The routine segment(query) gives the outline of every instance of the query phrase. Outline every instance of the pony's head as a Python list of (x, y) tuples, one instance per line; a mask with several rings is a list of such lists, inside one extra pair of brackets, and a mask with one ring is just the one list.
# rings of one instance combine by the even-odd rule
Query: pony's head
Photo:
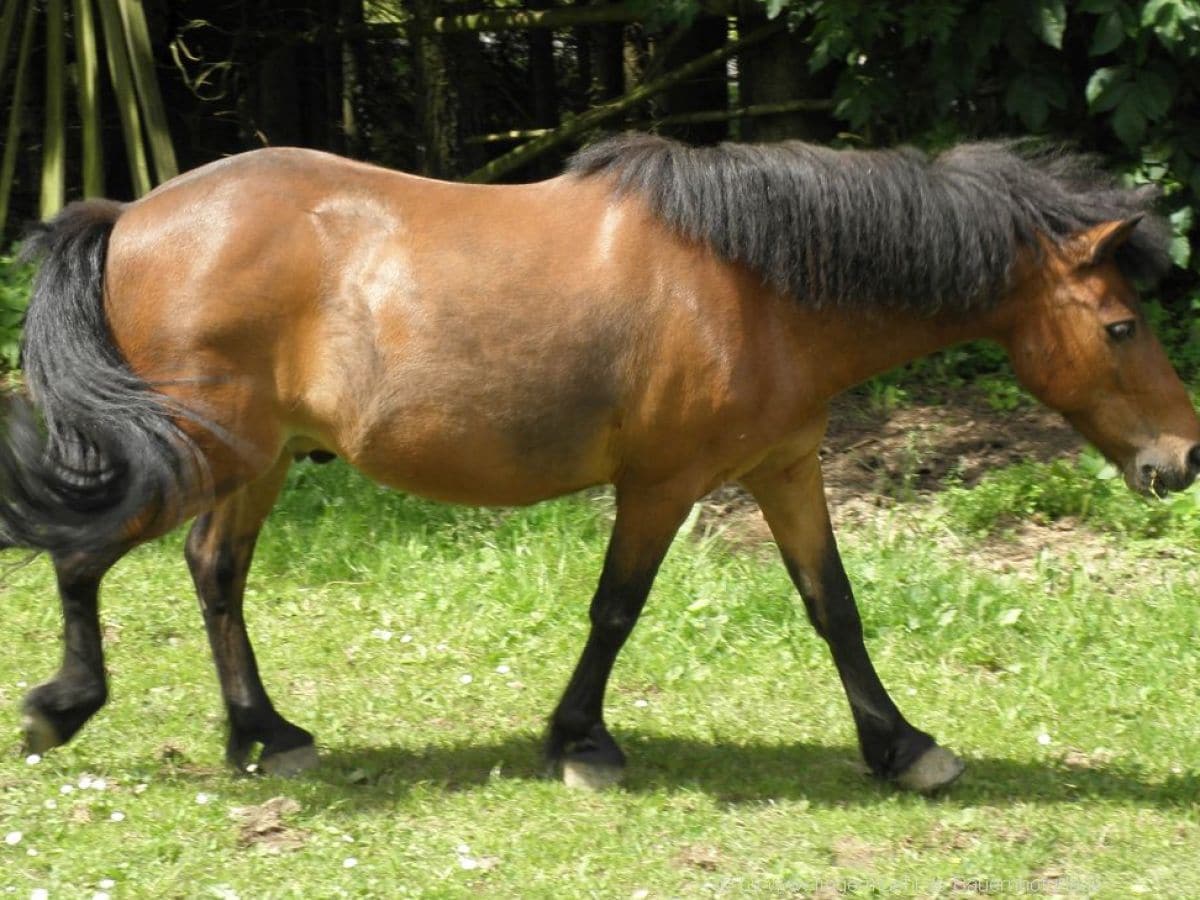
[(1140, 226), (1141, 214), (1088, 227), (1059, 242), (1044, 241), (1041, 253), (1029, 257), (1027, 274), (1015, 291), (1017, 303), (1005, 304), (1005, 342), (1018, 378), (1043, 402), (1062, 413), (1073, 426), (1123, 472), (1126, 483), (1135, 491), (1161, 494), (1186, 488), (1200, 471), (1200, 424), (1186, 391), (1147, 321), (1132, 284), (1119, 264), (1120, 253)]

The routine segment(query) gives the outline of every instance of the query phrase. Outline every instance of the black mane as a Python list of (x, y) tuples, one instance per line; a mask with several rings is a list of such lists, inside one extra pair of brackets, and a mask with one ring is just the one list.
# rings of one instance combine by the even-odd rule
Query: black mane
[[(1060, 243), (1083, 228), (1149, 211), (1157, 194), (1153, 188), (1125, 189), (1100, 170), (1091, 157), (1057, 152), (1022, 152), (1014, 143), (968, 143), (931, 157), (913, 147), (890, 150), (839, 150), (798, 142), (763, 145), (728, 144), (698, 148), (646, 134), (625, 134), (590, 145), (573, 156), (568, 170), (581, 176), (611, 176), (616, 192), (643, 194), (657, 215), (684, 234), (708, 243), (725, 258), (745, 264), (777, 288), (810, 305), (844, 308), (883, 306), (966, 312), (988, 306), (1010, 286), (1014, 264), (1022, 247), (1038, 248), (1038, 234)], [(1169, 230), (1161, 219), (1148, 214), (1116, 256), (1125, 274), (1138, 279), (1158, 278), (1168, 267)]]

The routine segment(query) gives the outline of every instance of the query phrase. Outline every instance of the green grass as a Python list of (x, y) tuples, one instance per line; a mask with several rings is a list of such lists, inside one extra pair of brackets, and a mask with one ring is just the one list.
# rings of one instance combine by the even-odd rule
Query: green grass
[[(72, 744), (29, 766), (18, 751), (19, 698), (57, 665), (60, 623), (45, 559), (6, 574), (0, 682), (0, 835), (20, 831), (20, 842), (0, 845), (0, 895), (90, 896), (102, 887), (111, 897), (466, 896), (557, 897), (793, 896), (838, 883), (863, 895), (925, 896), (1058, 876), (1075, 892), (1108, 897), (1200, 895), (1200, 620), (1195, 533), (1182, 512), (1154, 531), (1101, 532), (1078, 556), (1065, 545), (1016, 568), (984, 564), (1006, 550), (963, 535), (965, 515), (985, 533), (1005, 509), (984, 487), (905, 507), (840, 536), (878, 669), (909, 718), (968, 759), (968, 774), (943, 798), (913, 797), (863, 776), (838, 678), (769, 548), (731, 542), (702, 524), (677, 542), (614, 676), (607, 718), (631, 759), (625, 786), (601, 795), (578, 794), (541, 778), (540, 729), (580, 650), (611, 512), (608, 497), (594, 494), (504, 513), (444, 507), (380, 491), (337, 466), (301, 466), (262, 539), (246, 604), (265, 679), (281, 712), (318, 735), (322, 768), (296, 781), (232, 776), (222, 768), (222, 721), (216, 684), (177, 534), (131, 555), (106, 581), (104, 602), (113, 700)], [(232, 811), (278, 796), (300, 805), (283, 816), (282, 851), (244, 841)], [(1098, 480), (1068, 472), (1061, 492), (1096, 493)], [(78, 787), (83, 776), (105, 779), (104, 790)]]
[(1169, 538), (1195, 546), (1200, 540), (1200, 491), (1190, 491), (1159, 499), (1132, 500), (1116, 469), (1103, 461), (1097, 452), (1089, 449), (1075, 465), (1060, 460), (1052, 463), (1027, 462), (989, 473), (973, 489), (951, 486), (942, 501), (950, 520), (966, 532), (991, 535), (1028, 521), (1047, 525), (1067, 518), (1096, 529), (1133, 538)]

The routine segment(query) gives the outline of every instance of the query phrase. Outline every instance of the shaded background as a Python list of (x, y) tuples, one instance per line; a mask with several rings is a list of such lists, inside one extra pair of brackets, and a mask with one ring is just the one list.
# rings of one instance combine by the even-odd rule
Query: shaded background
[[(1159, 289), (1164, 335), (1184, 370), (1200, 367), (1200, 344), (1191, 322), (1200, 306), (1200, 254), (1191, 253), (1192, 222), (1200, 191), (1200, 5), (1193, 0), (1035, 0), (886, 2), (799, 0), (645, 0), (438, 2), (427, 0), (3, 0), (0, 7), (0, 122), (5, 142), (0, 160), (0, 219), (7, 244), (24, 223), (82, 195), (134, 197), (172, 174), (229, 154), (265, 145), (311, 146), (429, 175), (485, 181), (530, 180), (556, 173), (571, 150), (605, 132), (638, 127), (700, 143), (798, 138), (851, 147), (913, 143), (933, 150), (963, 139), (1032, 134), (1098, 153), (1131, 180), (1158, 182), (1175, 230), (1175, 271)], [(0, 292), (0, 330), (19, 301)]]

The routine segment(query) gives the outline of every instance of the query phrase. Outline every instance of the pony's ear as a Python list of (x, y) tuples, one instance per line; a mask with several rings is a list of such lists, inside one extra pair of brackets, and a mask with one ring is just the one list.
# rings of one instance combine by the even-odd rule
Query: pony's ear
[(1144, 216), (1141, 212), (1125, 219), (1105, 222), (1093, 226), (1072, 236), (1069, 242), (1069, 250), (1078, 266), (1082, 267), (1095, 266), (1110, 259), (1119, 247), (1127, 241)]

